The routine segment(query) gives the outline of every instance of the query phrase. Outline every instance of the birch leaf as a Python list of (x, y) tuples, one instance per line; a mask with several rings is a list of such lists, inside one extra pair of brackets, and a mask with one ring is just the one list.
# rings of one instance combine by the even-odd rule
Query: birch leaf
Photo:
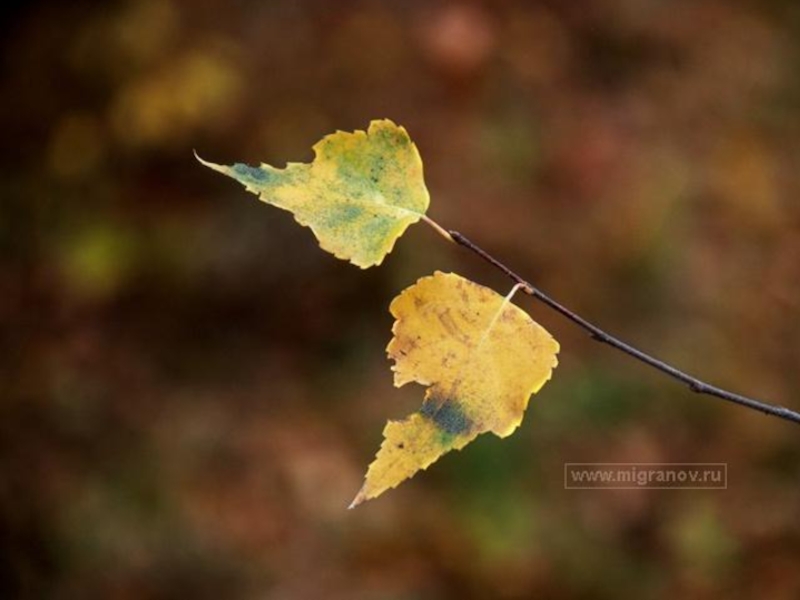
[(314, 146), (315, 158), (312, 163), (288, 163), (284, 170), (263, 164), (257, 167), (239, 163), (229, 166), (214, 164), (198, 157), (201, 163), (240, 182), (264, 202), (292, 212), (300, 224), (311, 228), (323, 249), (362, 268), (380, 264), (406, 229), (424, 216), (429, 204), (429, 195), (424, 183), (422, 163), (417, 149), (404, 128), (388, 120), (371, 121), (368, 131), (339, 132), (326, 136)]
[(427, 387), (422, 409), (401, 421), (389, 421), (383, 431), (384, 441), (351, 508), (395, 486), (431, 464), (448, 451), (462, 448), (482, 433), (491, 432), (500, 437), (507, 437), (519, 426), (531, 395), (537, 392), (551, 376), (559, 345), (545, 329), (533, 321), (528, 314), (494, 291), (455, 274), (436, 273), (432, 276), (422, 278), (393, 300), (389, 309), (396, 320), (387, 353), (394, 362), (394, 384), (398, 387), (414, 381)]

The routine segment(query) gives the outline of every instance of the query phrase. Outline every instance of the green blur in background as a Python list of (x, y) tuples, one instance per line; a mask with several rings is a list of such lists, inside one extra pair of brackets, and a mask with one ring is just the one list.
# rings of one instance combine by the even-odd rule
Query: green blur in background
[[(408, 129), (423, 157), (434, 220), (468, 235), (563, 303), (622, 338), (721, 386), (798, 410), (800, 398), (800, 3), (789, 1), (641, 0), (454, 2), (131, 0), (124, 2), (11, 2), (3, 11), (0, 260), (0, 598), (430, 600), (444, 598), (799, 598), (800, 584), (800, 438), (796, 426), (702, 396), (601, 345), (528, 298), (517, 301), (561, 341), (560, 367), (529, 407), (521, 429), (505, 441), (486, 435), (383, 497), (346, 511), (381, 440), (383, 424), (420, 407), (422, 387), (394, 388), (384, 349), (391, 336), (390, 299), (421, 276), (451, 269), (506, 294), (509, 281), (421, 225), (412, 227), (380, 268), (363, 272), (322, 252), (307, 229), (196, 163), (191, 150), (219, 163), (309, 161), (313, 142), (336, 130), (364, 129), (372, 118), (391, 118)], [(727, 462), (727, 490), (564, 490), (565, 462)]]

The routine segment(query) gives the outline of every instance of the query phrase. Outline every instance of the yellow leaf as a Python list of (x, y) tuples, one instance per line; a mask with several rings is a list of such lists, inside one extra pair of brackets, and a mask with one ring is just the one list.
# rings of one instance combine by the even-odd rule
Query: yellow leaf
[(422, 163), (415, 144), (411, 141), (405, 129), (388, 120), (371, 121), (368, 131), (338, 132), (327, 136), (314, 146), (315, 158), (311, 164), (289, 163), (283, 170), (265, 164), (255, 167), (244, 164), (222, 166), (199, 159), (202, 164), (237, 180), (267, 203), (292, 212), (299, 223), (312, 229), (323, 249), (362, 268), (380, 264), (406, 228), (424, 216), (429, 204), (429, 195), (424, 183)]
[(384, 430), (384, 440), (375, 460), (370, 466), (363, 486), (350, 507), (377, 496), (427, 467), (448, 451), (462, 448), (481, 433), (492, 432), (501, 437), (509, 436), (520, 424), (531, 394), (536, 393), (551, 376), (559, 346), (549, 333), (511, 302), (511, 294), (504, 298), (492, 290), (454, 274), (436, 272), (403, 291), (391, 304), (390, 311), (396, 320), (393, 329), (394, 336), (386, 351), (394, 362), (394, 381), (397, 388), (413, 380), (428, 387), (422, 408), (402, 421), (389, 421)]

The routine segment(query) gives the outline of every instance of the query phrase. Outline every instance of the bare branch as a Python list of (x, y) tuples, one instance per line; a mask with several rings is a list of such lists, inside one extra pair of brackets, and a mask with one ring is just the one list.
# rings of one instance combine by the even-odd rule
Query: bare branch
[(539, 300), (574, 323), (589, 332), (592, 338), (610, 346), (684, 383), (694, 392), (717, 397), (763, 413), (800, 424), (800, 413), (782, 407), (769, 404), (713, 386), (645, 353), (607, 333), (554, 300), (525, 280), (501, 262), (458, 232), (450, 230), (449, 235), (452, 241), (470, 250), (510, 278), (528, 294)]

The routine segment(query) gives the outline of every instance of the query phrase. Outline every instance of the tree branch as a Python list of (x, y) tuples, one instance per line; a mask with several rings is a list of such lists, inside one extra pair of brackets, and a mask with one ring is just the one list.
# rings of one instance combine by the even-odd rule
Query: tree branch
[(487, 252), (458, 232), (449, 230), (449, 237), (456, 243), (470, 250), (510, 278), (528, 294), (539, 300), (589, 333), (593, 339), (608, 345), (684, 383), (694, 392), (712, 396), (773, 416), (800, 424), (800, 413), (782, 407), (769, 404), (713, 386), (645, 353), (607, 333), (546, 295)]

